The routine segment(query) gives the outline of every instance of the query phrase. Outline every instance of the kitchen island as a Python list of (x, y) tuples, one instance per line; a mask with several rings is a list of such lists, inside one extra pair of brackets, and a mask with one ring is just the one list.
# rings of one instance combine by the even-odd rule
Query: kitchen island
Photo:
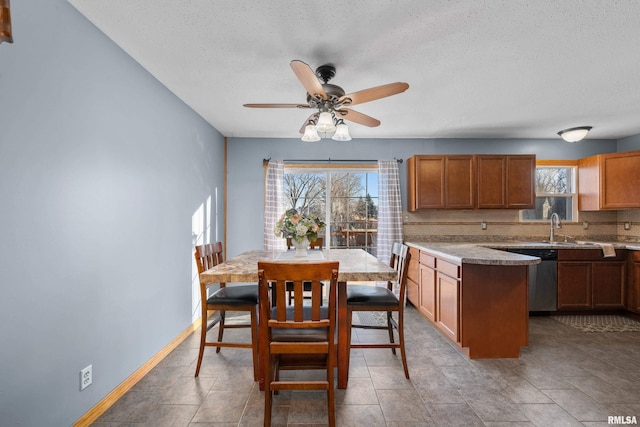
[(407, 242), (411, 253), (407, 285), (408, 298), (426, 318), (435, 324), (441, 332), (461, 349), (469, 358), (518, 358), (521, 346), (528, 346), (528, 266), (540, 263), (540, 258), (501, 251), (475, 244)]

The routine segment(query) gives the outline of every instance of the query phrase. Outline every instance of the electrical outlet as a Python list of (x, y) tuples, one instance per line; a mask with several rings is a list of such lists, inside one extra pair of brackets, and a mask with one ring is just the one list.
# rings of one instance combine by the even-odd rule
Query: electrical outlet
[(625, 222), (624, 225), (624, 230), (630, 230), (631, 226), (631, 223), (629, 222)]
[(81, 391), (85, 389), (87, 387), (92, 384), (92, 365), (89, 365), (80, 371), (80, 389)]
[(481, 230), (486, 230), (487, 228), (487, 223), (484, 221), (482, 221), (481, 224)]

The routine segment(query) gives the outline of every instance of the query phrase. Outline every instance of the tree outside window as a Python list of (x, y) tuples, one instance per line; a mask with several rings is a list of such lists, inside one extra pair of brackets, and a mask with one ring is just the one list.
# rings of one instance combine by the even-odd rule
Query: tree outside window
[(535, 209), (521, 210), (521, 221), (542, 221), (549, 220), (552, 214), (557, 213), (561, 219), (568, 221), (572, 221), (576, 220), (577, 208), (576, 179), (576, 166), (551, 166), (539, 165), (536, 169), (536, 179), (535, 183), (536, 187), (536, 205)]
[(334, 248), (346, 247), (353, 248), (362, 248), (375, 255), (376, 249), (378, 205), (377, 170), (368, 168), (361, 171), (326, 169), (319, 168), (312, 171), (291, 169), (285, 170), (284, 185), (286, 208), (295, 208), (300, 212), (308, 216), (317, 217), (326, 224), (326, 230), (325, 245)]

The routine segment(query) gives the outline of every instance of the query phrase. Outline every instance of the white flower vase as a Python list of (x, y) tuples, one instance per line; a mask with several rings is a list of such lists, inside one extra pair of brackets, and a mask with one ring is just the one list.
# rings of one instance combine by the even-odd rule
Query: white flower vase
[(292, 240), (292, 245), (294, 246), (295, 250), (295, 257), (306, 257), (308, 256), (307, 249), (309, 245), (309, 241), (306, 237), (304, 238), (303, 238), (301, 242), (299, 242), (294, 238), (290, 239)]

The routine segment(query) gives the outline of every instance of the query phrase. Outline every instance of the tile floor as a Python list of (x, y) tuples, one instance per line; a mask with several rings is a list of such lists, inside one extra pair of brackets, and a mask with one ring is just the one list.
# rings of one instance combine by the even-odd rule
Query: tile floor
[[(410, 306), (406, 312), (406, 337), (411, 381), (404, 378), (400, 361), (387, 350), (354, 350), (352, 354), (349, 387), (336, 393), (337, 426), (395, 427), (444, 426), (608, 426), (608, 416), (635, 416), (640, 423), (640, 332), (586, 333), (547, 317), (531, 317), (530, 322), (530, 346), (522, 349), (520, 359), (470, 360), (463, 356), (427, 321)], [(223, 349), (219, 354), (207, 347), (199, 379), (194, 377), (199, 331), (195, 332), (93, 424), (97, 427), (130, 426), (179, 426), (202, 427), (262, 426), (263, 397), (252, 377), (250, 351), (243, 349)], [(273, 426), (326, 426), (325, 392), (282, 392), (274, 401)], [(356, 330), (353, 339), (365, 339), (364, 335), (380, 333), (372, 330)], [(229, 330), (230, 334), (244, 335), (247, 330)]]

